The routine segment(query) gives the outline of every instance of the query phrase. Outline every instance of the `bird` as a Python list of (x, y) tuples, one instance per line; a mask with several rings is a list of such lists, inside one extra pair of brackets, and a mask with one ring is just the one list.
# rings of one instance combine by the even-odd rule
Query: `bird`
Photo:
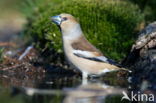
[(54, 16), (51, 17), (51, 21), (59, 27), (62, 35), (63, 44), (63, 48), (65, 56), (69, 62), (69, 64), (73, 65), (74, 67), (82, 72), (82, 79), (85, 80), (87, 79), (89, 75), (99, 75), (104, 74), (108, 72), (120, 70), (127, 70), (127, 69), (120, 67), (117, 63), (110, 59), (109, 59), (103, 55), (101, 51), (99, 50), (88, 41), (85, 37), (82, 30), (80, 25), (78, 21), (75, 17), (70, 14), (65, 13), (61, 13), (61, 14)]

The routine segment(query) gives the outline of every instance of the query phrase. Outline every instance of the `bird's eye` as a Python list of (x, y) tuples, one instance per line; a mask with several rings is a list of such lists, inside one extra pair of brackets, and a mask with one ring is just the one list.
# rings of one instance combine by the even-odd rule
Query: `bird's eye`
[(63, 17), (62, 20), (62, 21), (66, 21), (67, 19), (67, 17)]

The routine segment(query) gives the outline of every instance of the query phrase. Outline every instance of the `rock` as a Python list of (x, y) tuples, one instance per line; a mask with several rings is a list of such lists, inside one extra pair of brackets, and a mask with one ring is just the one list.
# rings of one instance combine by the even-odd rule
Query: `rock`
[(148, 88), (155, 88), (156, 90), (156, 85), (155, 87), (156, 81), (155, 77), (156, 75), (156, 22), (149, 24), (148, 26), (139, 33), (139, 36), (135, 43), (132, 47), (130, 54), (127, 57), (123, 62), (123, 65), (128, 67), (133, 71), (132, 76), (132, 80), (133, 84), (134, 84), (139, 87), (139, 85), (143, 82), (141, 81), (147, 80), (152, 85)]

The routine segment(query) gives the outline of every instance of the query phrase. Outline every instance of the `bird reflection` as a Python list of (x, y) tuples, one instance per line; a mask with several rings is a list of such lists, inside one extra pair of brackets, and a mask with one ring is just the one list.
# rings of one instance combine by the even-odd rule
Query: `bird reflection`
[(102, 83), (97, 82), (91, 83), (93, 82), (89, 82), (85, 84), (83, 84), (74, 89), (67, 89), (69, 88), (64, 89), (66, 93), (67, 93), (65, 98), (63, 102), (64, 103), (105, 103), (105, 102), (107, 98), (107, 96), (117, 96), (121, 95), (124, 90), (125, 92), (125, 90), (120, 88), (116, 88), (112, 86), (107, 85)]
[[(21, 93), (25, 95), (25, 94), (30, 97), (33, 98), (34, 101), (42, 101), (43, 103), (47, 103), (47, 101), (52, 101), (55, 103), (90, 103), (103, 103), (107, 102), (112, 103), (114, 101), (117, 103), (121, 102), (122, 94), (124, 90), (125, 94), (127, 92), (126, 90), (115, 86), (111, 86), (104, 83), (103, 82), (103, 81), (96, 79), (91, 79), (84, 83), (82, 80), (82, 83), (77, 86), (76, 85), (72, 86), (67, 86), (67, 85), (60, 88), (56, 88), (52, 85), (56, 85), (54, 81), (53, 84), (44, 85), (45, 88), (33, 88), (29, 87), (13, 88), (14, 93)], [(68, 82), (66, 81), (62, 81), (61, 83)], [(56, 101), (56, 98), (60, 98), (57, 101), (57, 102)], [(45, 102), (44, 99), (44, 98), (47, 98)], [(52, 88), (48, 88), (48, 86), (50, 87)], [(76, 80), (79, 81), (80, 79)], [(62, 85), (63, 84), (58, 84), (60, 85)], [(58, 81), (56, 82), (58, 83)]]

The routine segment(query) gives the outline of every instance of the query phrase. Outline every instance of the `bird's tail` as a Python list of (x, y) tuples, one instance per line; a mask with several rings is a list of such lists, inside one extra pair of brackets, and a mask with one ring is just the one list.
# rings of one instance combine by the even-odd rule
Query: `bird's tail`
[(121, 70), (128, 71), (126, 72), (132, 73), (132, 71), (122, 67)]

